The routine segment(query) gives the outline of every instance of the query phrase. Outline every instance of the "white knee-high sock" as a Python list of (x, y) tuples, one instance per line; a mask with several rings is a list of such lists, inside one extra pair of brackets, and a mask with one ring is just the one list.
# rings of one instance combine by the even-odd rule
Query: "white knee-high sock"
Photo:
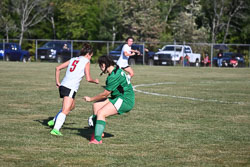
[(60, 109), (60, 110), (57, 114), (53, 119), (54, 123), (56, 121), (58, 116), (62, 111), (62, 109)]
[(66, 118), (66, 115), (65, 114), (61, 112), (58, 116), (55, 124), (54, 129), (58, 130), (59, 131), (64, 123)]

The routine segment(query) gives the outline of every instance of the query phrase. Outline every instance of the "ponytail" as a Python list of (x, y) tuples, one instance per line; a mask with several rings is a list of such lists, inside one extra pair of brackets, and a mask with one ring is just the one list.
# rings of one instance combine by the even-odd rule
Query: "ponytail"
[(93, 53), (93, 49), (89, 43), (84, 43), (80, 52), (81, 57), (82, 56), (85, 56), (87, 54), (92, 54)]

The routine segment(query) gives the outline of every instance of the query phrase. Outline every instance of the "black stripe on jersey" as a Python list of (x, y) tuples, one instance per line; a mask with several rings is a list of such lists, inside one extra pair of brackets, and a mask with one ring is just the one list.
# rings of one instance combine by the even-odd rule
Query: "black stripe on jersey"
[(120, 93), (124, 94), (124, 90), (122, 86), (120, 84), (117, 88), (117, 89)]
[(117, 65), (114, 71), (115, 75), (116, 73), (119, 68), (119, 66)]

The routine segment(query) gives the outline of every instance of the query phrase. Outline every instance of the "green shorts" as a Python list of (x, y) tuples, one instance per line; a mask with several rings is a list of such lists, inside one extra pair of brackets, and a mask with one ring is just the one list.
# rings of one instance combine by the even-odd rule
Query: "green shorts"
[(118, 114), (121, 114), (129, 112), (134, 106), (134, 100), (130, 100), (124, 99), (122, 97), (118, 97), (114, 99), (109, 98), (109, 101), (114, 105), (117, 110)]

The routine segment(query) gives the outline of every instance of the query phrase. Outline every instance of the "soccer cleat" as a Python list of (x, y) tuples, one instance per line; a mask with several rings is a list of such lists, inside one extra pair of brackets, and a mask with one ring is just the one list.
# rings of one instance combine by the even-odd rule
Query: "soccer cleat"
[(50, 126), (54, 126), (54, 123), (56, 123), (52, 120), (51, 120), (47, 123), (49, 127)]
[[(95, 133), (92, 133), (90, 141), (94, 140), (95, 138)], [(104, 137), (104, 133), (102, 133), (102, 139)]]
[(58, 136), (63, 136), (61, 132), (55, 129), (53, 129), (50, 133), (50, 134)]
[(102, 144), (102, 139), (101, 141), (97, 141), (96, 139), (92, 140), (88, 143), (91, 144)]

